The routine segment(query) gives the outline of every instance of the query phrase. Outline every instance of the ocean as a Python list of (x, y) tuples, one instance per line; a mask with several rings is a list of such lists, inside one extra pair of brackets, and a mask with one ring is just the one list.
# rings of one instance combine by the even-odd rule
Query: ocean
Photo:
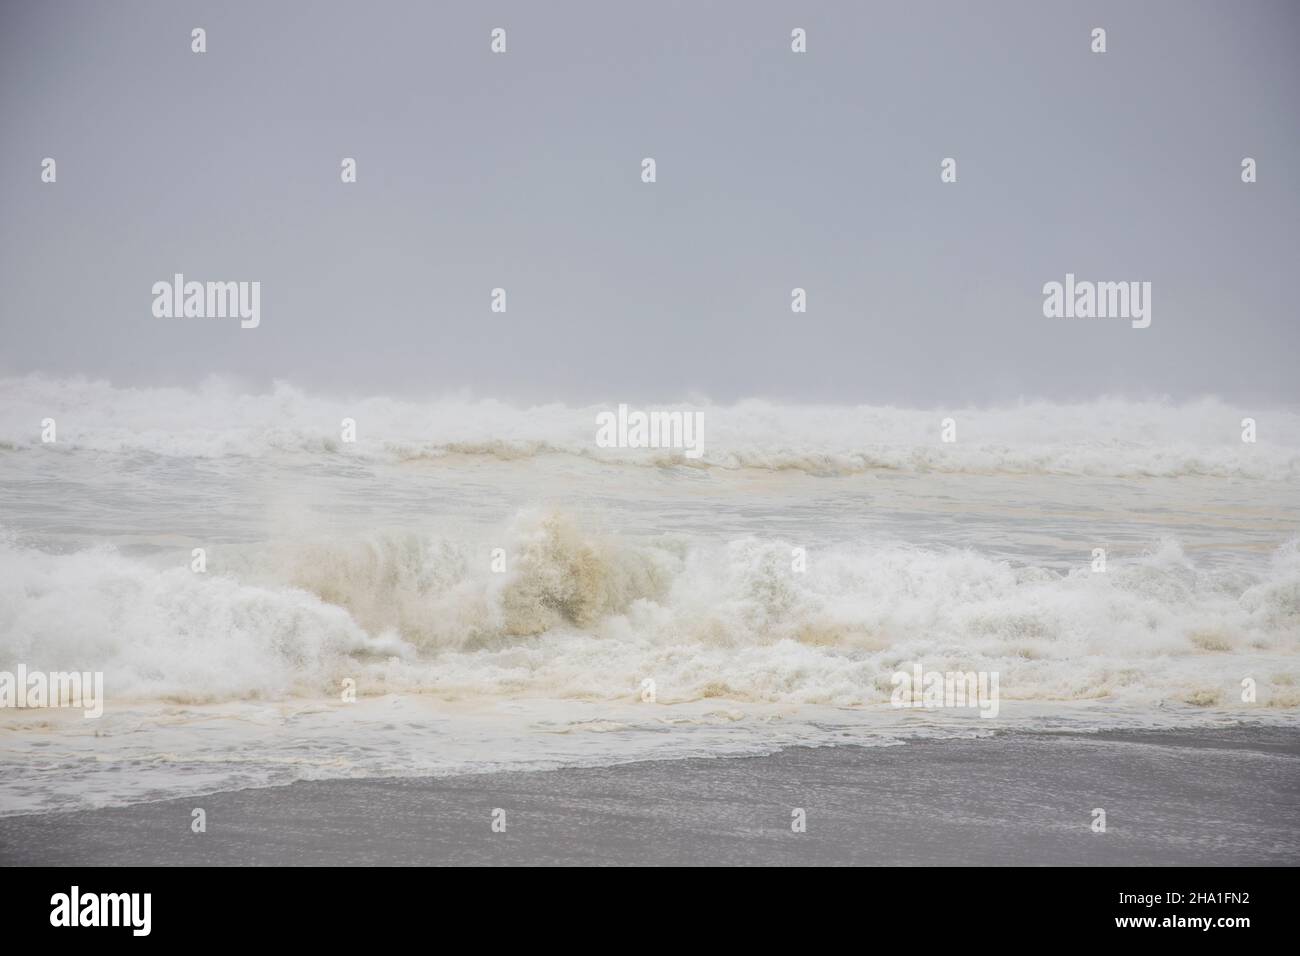
[[(104, 716), (87, 720), (79, 708), (0, 708), (0, 816), (86, 809), (307, 780), (432, 776), (774, 753), (790, 746), (907, 746), (915, 741), (1033, 731), (1080, 732), (1260, 725), (1296, 728), (1300, 691), (1300, 418), (1296, 410), (1153, 400), (922, 409), (743, 402), (644, 406), (701, 414), (701, 450), (600, 447), (596, 419), (614, 405), (525, 407), (471, 396), (426, 400), (328, 395), (281, 384), (258, 392), (215, 378), (191, 388), (132, 389), (95, 381), (29, 377), (0, 380), (0, 670), (103, 672)], [(997, 675), (996, 717), (972, 707), (895, 707), (896, 674), (914, 670)], [(1244, 418), (1255, 421), (1256, 442), (1242, 441)]]

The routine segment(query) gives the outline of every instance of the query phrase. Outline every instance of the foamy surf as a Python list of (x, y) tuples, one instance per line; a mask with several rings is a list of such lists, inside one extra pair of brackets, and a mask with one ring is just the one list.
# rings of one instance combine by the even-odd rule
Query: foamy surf
[[(692, 463), (663, 450), (595, 449), (592, 409), (520, 409), (494, 402), (323, 399), (285, 386), (251, 395), (216, 381), (194, 391), (117, 389), (98, 383), (22, 379), (0, 383), (0, 669), (103, 672), (106, 707), (99, 721), (51, 708), (0, 712), (0, 814), (94, 805), (327, 776), (414, 775), (748, 753), (794, 744), (891, 744), (925, 735), (1296, 720), (1300, 700), (1300, 548), (1294, 412), (1270, 413), (1257, 445), (1240, 443), (1235, 409), (1217, 402), (1036, 405), (961, 413), (956, 445), (941, 445), (931, 410), (709, 405), (704, 458)], [(894, 675), (917, 665), (936, 672), (998, 674), (1001, 703), (994, 720), (969, 711), (893, 708)], [(333, 430), (344, 416), (360, 423), (357, 443), (342, 443)], [(58, 442), (40, 443), (37, 422), (57, 418)]]
[[(1235, 406), (1210, 398), (1190, 402), (1103, 400), (1071, 404), (1032, 402), (993, 408), (904, 409), (888, 406), (783, 405), (754, 400), (725, 406), (703, 403), (663, 405), (666, 410), (699, 412), (709, 424), (700, 459), (644, 449), (601, 448), (594, 442), (597, 417), (612, 406), (575, 407), (555, 404), (519, 408), (499, 401), (450, 398), (424, 402), (375, 396), (346, 401), (308, 393), (283, 383), (264, 393), (243, 393), (232, 383), (213, 378), (199, 388), (118, 388), (104, 382), (31, 377), (0, 379), (0, 450), (34, 450), (42, 443), (37, 423), (50, 416), (59, 421), (60, 449), (144, 453), (183, 458), (261, 456), (285, 451), (402, 461), (465, 455), (517, 460), (554, 453), (625, 465), (805, 471), (814, 474), (849, 474), (878, 471), (1135, 477), (1192, 475), (1287, 480), (1300, 476), (1300, 416), (1294, 410)], [(1252, 445), (1240, 442), (1241, 420), (1248, 417), (1267, 420), (1264, 439)], [(959, 422), (960, 439), (948, 445), (940, 440), (940, 421), (949, 415)], [(361, 423), (355, 443), (341, 443), (337, 424), (346, 417)]]
[(1004, 698), (1028, 700), (1110, 699), (1137, 704), (1231, 702), (1242, 677), (1256, 678), (1264, 707), (1292, 708), (1300, 701), (1295, 654), (1300, 627), (1300, 549), (1289, 541), (1258, 572), (1201, 570), (1172, 540), (1138, 559), (1113, 562), (1104, 574), (1023, 566), (963, 550), (931, 552), (900, 544), (828, 548), (801, 574), (790, 574), (790, 542), (744, 538), (720, 543), (676, 537), (640, 541), (587, 535), (559, 514), (520, 515), (508, 544), (513, 570), (495, 575), (482, 560), (487, 543), (397, 535), (237, 553), (203, 575), (125, 557), (107, 546), (61, 555), (0, 544), (0, 659), (51, 672), (74, 668), (101, 671), (116, 695), (192, 703), (291, 696), (331, 696), (344, 677), (357, 678), (361, 694), (430, 693), (459, 698), (528, 696), (589, 700), (634, 700), (645, 677), (653, 678), (663, 704), (708, 699), (856, 707), (889, 702), (889, 676), (911, 660), (949, 670), (999, 671)]

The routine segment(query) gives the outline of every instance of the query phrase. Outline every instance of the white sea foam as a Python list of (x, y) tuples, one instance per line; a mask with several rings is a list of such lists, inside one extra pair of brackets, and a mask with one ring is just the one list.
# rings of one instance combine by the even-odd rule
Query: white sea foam
[(127, 558), (106, 547), (59, 555), (0, 544), (0, 668), (20, 661), (39, 669), (103, 670), (109, 696), (190, 701), (333, 694), (341, 677), (357, 677), (362, 694), (407, 691), (466, 697), (543, 696), (558, 699), (634, 699), (643, 678), (653, 678), (663, 703), (703, 699), (869, 706), (889, 700), (889, 675), (911, 660), (935, 669), (999, 671), (1005, 698), (1067, 701), (1102, 697), (1155, 707), (1165, 701), (1217, 704), (1235, 701), (1242, 678), (1256, 679), (1263, 707), (1291, 708), (1300, 703), (1300, 551), (1294, 541), (1279, 549), (1263, 572), (1200, 570), (1172, 540), (1146, 556), (1112, 563), (1105, 574), (1019, 566), (966, 550), (930, 551), (899, 545), (836, 547), (818, 555), (806, 574), (790, 573), (791, 543), (748, 537), (721, 543), (675, 536), (642, 540), (590, 534), (556, 513), (527, 513), (514, 523), (511, 572), (495, 575), (473, 556), (483, 552), (480, 542), (395, 535), (257, 549), (203, 576)]
[[(1111, 401), (974, 410), (706, 404), (705, 454), (697, 462), (663, 451), (595, 448), (595, 408), (517, 408), (494, 401), (323, 398), (285, 386), (250, 395), (215, 379), (197, 389), (124, 389), (98, 382), (0, 379), (0, 525), (0, 650), (0, 670), (103, 671), (105, 717), (76, 724), (49, 710), (0, 712), (0, 775), (0, 814), (101, 804), (323, 776), (441, 773), (767, 751), (786, 744), (889, 743), (919, 735), (1040, 727), (1163, 726), (1182, 721), (1297, 720), (1300, 700), (1300, 546), (1295, 541), (1300, 415), (1223, 404)], [(1001, 702), (997, 721), (889, 707), (893, 673), (917, 662), (927, 670), (998, 672)], [(1099, 544), (1110, 549), (1105, 573), (1092, 572), (1088, 557)], [(958, 443), (940, 444), (939, 421), (957, 418)], [(337, 440), (341, 418), (358, 421), (356, 445)], [(1242, 417), (1258, 420), (1259, 443), (1240, 442)], [(58, 443), (40, 444), (40, 422), (56, 418)], [(194, 546), (207, 548), (207, 573), (188, 568)], [(357, 704), (340, 700), (344, 679), (356, 680)], [(791, 567), (794, 547), (807, 548), (806, 573)], [(505, 554), (506, 572), (492, 572), (493, 549)], [(1255, 682), (1255, 702), (1240, 699), (1245, 679)], [(655, 702), (640, 699), (645, 680), (654, 681)]]
[[(1283, 480), (1300, 476), (1300, 415), (1293, 410), (1233, 406), (1212, 398), (1189, 402), (1104, 400), (1074, 404), (1031, 402), (989, 409), (904, 409), (876, 406), (779, 405), (764, 401), (660, 406), (666, 410), (701, 412), (708, 426), (702, 457), (693, 460), (671, 450), (597, 448), (594, 417), (613, 404), (581, 408), (553, 404), (523, 408), (495, 401), (453, 398), (424, 402), (372, 397), (348, 401), (312, 395), (282, 383), (264, 393), (245, 393), (231, 383), (213, 379), (197, 388), (118, 388), (104, 382), (29, 377), (0, 380), (0, 451), (28, 449), (40, 443), (40, 420), (56, 418), (60, 449), (141, 451), (176, 457), (220, 458), (298, 451), (403, 460), (461, 454), (516, 459), (546, 454), (576, 455), (600, 461), (657, 466), (669, 463), (706, 468), (792, 469), (818, 474), (846, 474), (877, 470), (1121, 476), (1210, 475)], [(358, 421), (358, 441), (345, 445), (338, 438), (343, 417)], [(1241, 420), (1249, 416), (1259, 423), (1258, 443), (1241, 442)], [(940, 442), (940, 421), (947, 416), (957, 420), (957, 443)]]

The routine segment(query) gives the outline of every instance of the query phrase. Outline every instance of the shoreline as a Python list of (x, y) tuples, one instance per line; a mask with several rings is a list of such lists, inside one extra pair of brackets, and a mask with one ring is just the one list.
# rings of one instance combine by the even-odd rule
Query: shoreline
[[(1075, 733), (1012, 733), (995, 737), (916, 741), (893, 747), (791, 747), (771, 755), (648, 761), (590, 768), (495, 772), (448, 777), (332, 779), (106, 808), (0, 818), (0, 865), (984, 865), (1300, 865), (1300, 735), (1292, 728), (1247, 726), (1217, 729)], [(190, 831), (195, 807), (206, 813), (206, 833)], [(1106, 833), (1092, 832), (1094, 808), (1106, 810)], [(791, 830), (794, 808), (805, 810), (806, 833)], [(505, 810), (506, 832), (493, 832), (493, 811)]]

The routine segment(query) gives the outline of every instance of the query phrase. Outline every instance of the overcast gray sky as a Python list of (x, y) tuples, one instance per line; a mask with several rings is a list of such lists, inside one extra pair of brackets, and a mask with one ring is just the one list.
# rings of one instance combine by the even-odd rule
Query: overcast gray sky
[[(672, 400), (690, 395), (919, 404), (1152, 394), (1300, 401), (1296, 290), (1300, 240), (1300, 5), (1293, 2), (765, 2), (221, 3), (0, 0), (0, 373), (86, 374), (124, 384), (182, 384), (215, 373), (350, 392), (434, 394), (457, 390), (516, 400)], [(179, 271), (194, 279), (261, 281), (261, 328), (241, 331), (237, 321), (155, 319), (150, 287)], [(1121, 320), (1044, 319), (1041, 286), (1070, 270), (1082, 279), (1151, 281), (1153, 325), (1142, 331)], [(341, 157), (358, 159), (359, 183), (340, 183)], [(1107, 28), (1108, 53), (1089, 52), (1091, 27)], [(490, 289), (508, 289), (508, 313), (489, 312)], [(808, 314), (790, 313), (792, 287), (808, 289)], [(489, 31), (508, 30), (508, 54), (490, 53)], [(958, 183), (940, 183), (939, 161), (957, 158)], [(808, 53), (789, 52), (791, 28), (807, 29)], [(658, 160), (658, 183), (639, 181), (643, 156)], [(190, 53), (190, 30), (207, 29), (208, 53)], [(1258, 160), (1258, 183), (1240, 182), (1242, 157)], [(57, 184), (39, 181), (44, 156), (57, 159)]]

